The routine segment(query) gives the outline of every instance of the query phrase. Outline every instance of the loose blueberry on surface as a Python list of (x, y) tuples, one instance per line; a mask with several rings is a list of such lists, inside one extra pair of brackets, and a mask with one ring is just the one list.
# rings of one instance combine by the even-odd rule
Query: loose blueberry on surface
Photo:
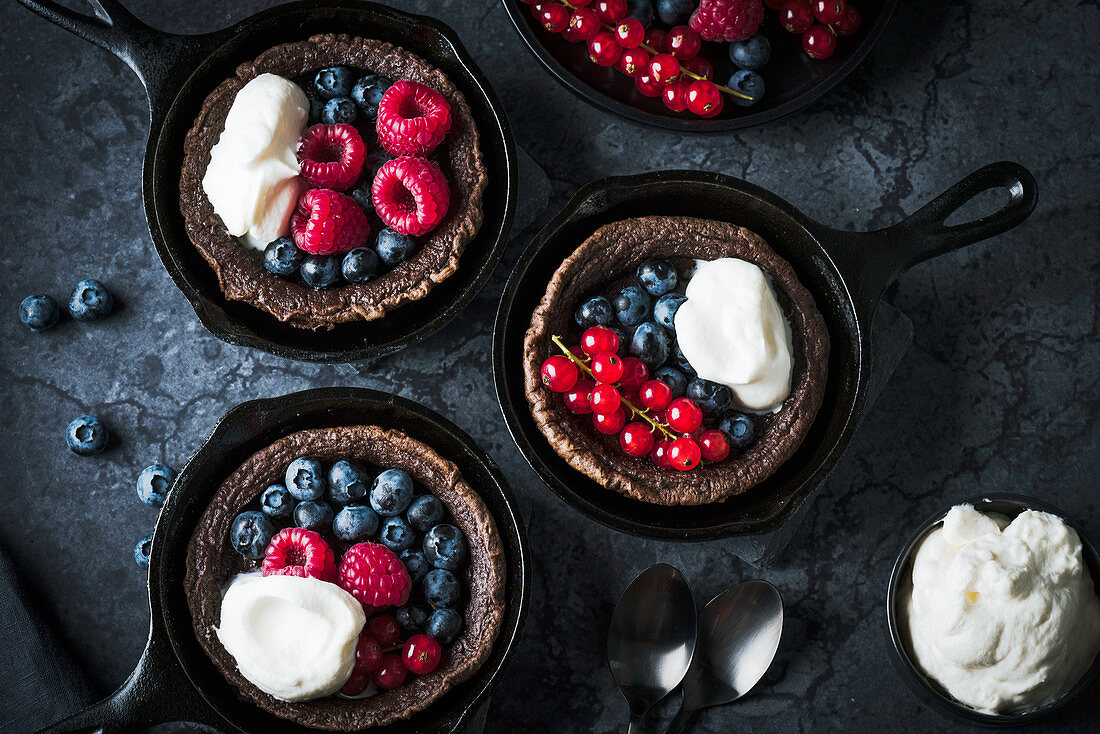
[(425, 494), (416, 497), (409, 506), (406, 512), (407, 519), (412, 526), (423, 533), (440, 522), (444, 515), (444, 507), (441, 501), (433, 495)]
[(269, 518), (260, 512), (251, 510), (240, 513), (232, 522), (229, 535), (230, 543), (238, 553), (248, 559), (259, 560), (263, 558), (265, 550), (276, 532), (276, 528)]
[(665, 328), (671, 333), (675, 333), (675, 315), (681, 305), (687, 300), (686, 296), (679, 293), (666, 293), (657, 300), (654, 306), (653, 312), (655, 321)]
[(375, 512), (384, 517), (389, 517), (399, 515), (407, 509), (413, 498), (413, 481), (407, 473), (398, 469), (387, 469), (379, 474), (373, 482), (370, 493), (370, 503)]
[(350, 124), (354, 122), (358, 113), (358, 109), (354, 101), (349, 97), (337, 97), (328, 100), (323, 107), (321, 114), (321, 122), (325, 124)]
[(428, 561), (421, 550), (414, 548), (410, 548), (403, 551), (399, 554), (399, 558), (405, 566), (413, 583), (419, 582), (434, 567)]
[(298, 248), (290, 237), (282, 237), (268, 244), (264, 252), (263, 264), (265, 269), (278, 276), (286, 278), (293, 277), (298, 271), (306, 254)]
[(452, 524), (440, 524), (430, 529), (426, 534), (423, 541), (423, 551), (426, 559), (435, 567), (453, 571), (463, 566), (468, 558), (468, 549), (466, 540), (461, 530)]
[(148, 568), (149, 564), (152, 545), (152, 540), (153, 536), (150, 534), (138, 541), (134, 548), (134, 559), (137, 565), (142, 568)]
[(377, 252), (382, 262), (391, 267), (395, 266), (409, 259), (416, 250), (416, 240), (410, 235), (401, 234), (386, 226), (378, 234), (376, 245)]
[(327, 256), (308, 256), (303, 259), (299, 272), (303, 282), (308, 286), (318, 290), (334, 286), (340, 277), (340, 258)]
[(732, 394), (727, 386), (701, 378), (697, 377), (688, 383), (685, 396), (695, 402), (705, 415), (711, 415), (728, 408), (732, 400)]
[(27, 297), (21, 302), (19, 313), (20, 321), (33, 331), (38, 332), (49, 329), (57, 323), (60, 315), (60, 309), (56, 300), (47, 294), (35, 294)]
[(756, 440), (755, 427), (750, 417), (737, 411), (728, 411), (718, 424), (718, 430), (722, 431), (728, 438), (732, 451), (740, 453), (748, 450)]
[(684, 396), (686, 392), (687, 385), (689, 381), (688, 377), (680, 370), (671, 366), (664, 366), (655, 371), (652, 375), (652, 379), (664, 382), (670, 389), (673, 398)]
[(415, 631), (423, 629), (429, 616), (427, 611), (422, 606), (410, 603), (403, 606), (398, 609), (395, 616), (402, 629), (406, 631)]
[(422, 583), (425, 600), (434, 608), (451, 608), (458, 602), (461, 591), (457, 577), (451, 572), (445, 569), (436, 568), (428, 573), (424, 578)]
[(678, 282), (678, 273), (670, 261), (663, 259), (651, 259), (640, 264), (637, 269), (636, 276), (644, 289), (651, 295), (655, 297), (661, 296), (675, 289)]
[(416, 533), (402, 516), (390, 517), (383, 521), (379, 534), (379, 540), (381, 544), (398, 554), (412, 547), (416, 541)]
[(335, 503), (341, 505), (365, 499), (368, 493), (371, 478), (367, 472), (357, 465), (347, 460), (341, 460), (334, 463), (328, 473), (328, 490), (329, 498)]
[(75, 453), (82, 456), (90, 456), (100, 454), (106, 447), (110, 436), (107, 428), (96, 416), (84, 415), (72, 420), (68, 425), (66, 432), (66, 441), (70, 449)]
[(635, 326), (649, 319), (653, 304), (652, 299), (642, 288), (635, 286), (626, 287), (614, 298), (613, 305), (617, 319), (625, 326)]
[(458, 613), (450, 609), (437, 609), (431, 613), (424, 627), (425, 632), (442, 644), (447, 644), (453, 641), (462, 630), (462, 618)]
[(372, 118), (377, 117), (378, 107), (385, 93), (393, 83), (388, 78), (378, 75), (368, 74), (357, 81), (351, 91), (351, 97), (367, 117)]
[(770, 58), (771, 49), (769, 40), (760, 32), (748, 39), (731, 43), (729, 47), (729, 58), (739, 68), (745, 70), (758, 70), (767, 64)]
[(101, 282), (93, 279), (85, 279), (77, 283), (69, 299), (68, 308), (71, 315), (75, 320), (90, 321), (101, 319), (110, 313), (114, 304), (113, 296)]
[(335, 536), (340, 540), (351, 543), (355, 543), (366, 540), (378, 530), (380, 521), (378, 516), (371, 508), (364, 505), (348, 505), (340, 510), (332, 520), (332, 529)]
[(375, 251), (369, 248), (361, 247), (352, 250), (345, 254), (342, 260), (341, 270), (344, 280), (350, 282), (366, 282), (378, 273), (380, 265), (380, 259)]
[(324, 494), (327, 487), (327, 476), (320, 460), (310, 457), (300, 457), (292, 460), (285, 473), (284, 482), (291, 495), (299, 501), (314, 500), (321, 498)]
[(659, 324), (655, 322), (646, 322), (636, 327), (631, 341), (630, 350), (631, 355), (646, 363), (650, 367), (655, 368), (667, 361), (672, 345), (672, 340), (667, 331)]
[(281, 521), (287, 521), (292, 517), (296, 500), (283, 484), (273, 484), (265, 489), (260, 498), (261, 511), (271, 519)]
[(574, 320), (580, 327), (585, 329), (595, 326), (601, 326), (610, 324), (616, 315), (610, 301), (606, 297), (598, 296), (585, 301), (575, 310)]
[(750, 97), (750, 99), (734, 96), (730, 96), (734, 103), (744, 107), (755, 105), (764, 96), (765, 86), (763, 77), (757, 71), (741, 70), (736, 72), (730, 77), (727, 86), (732, 89)]
[(336, 97), (347, 97), (351, 91), (353, 79), (352, 71), (348, 67), (339, 66), (324, 68), (318, 71), (314, 79), (314, 87), (318, 95), (326, 100)]
[(657, 15), (663, 23), (672, 26), (683, 23), (686, 23), (695, 8), (695, 4), (694, 0), (658, 0), (656, 7), (656, 11)]
[(142, 470), (137, 481), (137, 491), (140, 501), (148, 505), (158, 507), (163, 506), (169, 489), (176, 477), (176, 472), (168, 466), (161, 464), (153, 464)]
[(295, 525), (299, 527), (320, 533), (325, 531), (332, 525), (334, 518), (333, 508), (325, 502), (316, 500), (309, 500), (298, 503), (294, 510), (293, 515)]

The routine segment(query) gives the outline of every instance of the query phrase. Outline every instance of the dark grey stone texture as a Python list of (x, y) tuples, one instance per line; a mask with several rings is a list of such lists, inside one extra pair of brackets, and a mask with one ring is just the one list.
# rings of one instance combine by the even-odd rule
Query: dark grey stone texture
[[(204, 331), (149, 244), (139, 191), (147, 118), (141, 86), (124, 64), (9, 2), (0, 7), (0, 88), (4, 88), (0, 267), (0, 372), (2, 404), (0, 541), (52, 612), (49, 618), (102, 693), (121, 682), (139, 657), (148, 625), (143, 575), (132, 559), (132, 547), (154, 524), (155, 512), (137, 501), (134, 484), (140, 469), (157, 461), (180, 468), (224, 412), (239, 401), (315, 386), (349, 384), (386, 389), (429, 404), (470, 432), (500, 464), (524, 504), (535, 562), (534, 595), (524, 642), (488, 713), (487, 731), (623, 731), (627, 712), (606, 668), (604, 634), (617, 594), (635, 573), (657, 561), (684, 569), (700, 603), (739, 580), (763, 576), (783, 591), (789, 615), (779, 658), (758, 690), (739, 704), (705, 713), (694, 731), (924, 731), (954, 726), (916, 701), (891, 669), (886, 655), (883, 603), (890, 565), (916, 520), (955, 500), (984, 491), (1017, 491), (1045, 497), (1100, 535), (1096, 477), (1100, 474), (1100, 339), (1097, 332), (1100, 265), (1098, 167), (1098, 4), (936, 0), (902, 4), (879, 46), (851, 77), (808, 110), (770, 126), (723, 137), (685, 137), (633, 127), (581, 103), (540, 68), (515, 34), (497, 0), (394, 0), (394, 4), (438, 16), (458, 30), (508, 109), (518, 142), (550, 175), (550, 209), (525, 213), (541, 220), (594, 177), (659, 168), (704, 168), (738, 175), (788, 198), (811, 216), (839, 228), (866, 229), (890, 225), (975, 168), (998, 159), (1018, 159), (1038, 176), (1041, 203), (1029, 221), (1010, 233), (903, 273), (887, 298), (913, 321), (914, 342), (784, 554), (772, 567), (759, 571), (734, 557), (727, 544), (683, 545), (643, 541), (606, 530), (571, 511), (541, 484), (514, 446), (499, 415), (491, 374), (490, 329), (503, 282), (532, 230), (517, 235), (487, 288), (460, 317), (426, 342), (361, 371), (298, 363), (223, 344)], [(116, 293), (122, 308), (102, 323), (64, 322), (47, 334), (30, 334), (17, 320), (18, 303), (29, 292), (50, 292), (63, 303), (74, 283), (98, 277)], [(194, 32), (220, 27), (275, 3), (265, 0), (130, 0), (136, 15), (167, 31)], [(116, 444), (101, 457), (79, 458), (64, 448), (66, 422), (88, 411), (109, 422)], [(1084, 732), (1100, 713), (1095, 689), (1048, 725)], [(668, 705), (650, 723), (653, 732), (672, 714)]]

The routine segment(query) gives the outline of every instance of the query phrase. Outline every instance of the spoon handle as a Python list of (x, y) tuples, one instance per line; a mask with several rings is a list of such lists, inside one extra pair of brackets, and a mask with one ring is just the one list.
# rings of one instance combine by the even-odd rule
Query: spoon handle
[(666, 734), (685, 734), (689, 729), (694, 718), (698, 711), (686, 709), (682, 705), (670, 724)]
[(628, 728), (628, 734), (642, 734), (643, 729), (642, 724), (645, 715), (644, 711), (640, 713), (631, 713)]

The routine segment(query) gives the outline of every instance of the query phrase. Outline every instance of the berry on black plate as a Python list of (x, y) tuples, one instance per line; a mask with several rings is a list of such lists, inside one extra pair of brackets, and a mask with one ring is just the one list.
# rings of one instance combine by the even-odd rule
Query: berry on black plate
[(333, 464), (328, 475), (328, 492), (330, 500), (336, 504), (343, 505), (355, 501), (362, 500), (367, 496), (370, 478), (369, 474), (352, 462), (345, 460), (340, 460)]
[(727, 409), (732, 401), (732, 394), (728, 387), (719, 383), (697, 377), (688, 383), (686, 390), (686, 396), (693, 401), (707, 416)]
[(300, 273), (302, 280), (306, 285), (315, 289), (322, 289), (330, 287), (336, 283), (340, 276), (340, 258), (324, 256), (309, 256), (304, 259), (300, 267)]
[(416, 543), (416, 535), (405, 519), (399, 516), (394, 516), (386, 519), (382, 524), (379, 534), (379, 540), (381, 544), (398, 554), (411, 548)]
[(461, 591), (460, 585), (456, 576), (448, 570), (436, 568), (428, 573), (424, 578), (422, 583), (425, 600), (434, 608), (451, 608), (459, 601)]
[(176, 477), (175, 471), (166, 465), (160, 464), (153, 464), (142, 470), (137, 481), (137, 491), (140, 501), (148, 505), (158, 507), (163, 506), (169, 489)]
[(292, 461), (285, 473), (285, 486), (293, 497), (299, 501), (316, 500), (323, 496), (327, 486), (326, 475), (322, 463), (317, 459), (309, 457), (299, 457)]
[(406, 515), (408, 521), (417, 530), (424, 532), (440, 522), (443, 518), (444, 512), (443, 504), (434, 495), (425, 494), (416, 497), (409, 506)]
[(636, 286), (628, 286), (615, 296), (613, 303), (616, 317), (625, 326), (636, 326), (649, 318), (653, 306), (652, 298), (643, 290)]
[(84, 456), (97, 455), (105, 449), (109, 438), (109, 433), (107, 428), (96, 416), (84, 415), (76, 418), (68, 424), (66, 435), (66, 441), (69, 447), (74, 453)]
[(664, 363), (668, 357), (672, 346), (672, 340), (666, 330), (656, 322), (646, 322), (639, 325), (635, 330), (631, 341), (630, 350), (631, 355), (639, 359), (651, 368), (655, 368)]
[(651, 259), (640, 264), (637, 269), (636, 276), (644, 289), (651, 295), (655, 297), (661, 296), (675, 289), (678, 282), (678, 273), (670, 261), (663, 259)]
[(351, 543), (355, 543), (366, 540), (378, 530), (379, 524), (379, 517), (371, 508), (364, 505), (348, 505), (340, 510), (335, 516), (332, 522), (332, 529), (335, 536), (340, 540)]
[(112, 309), (114, 304), (113, 296), (101, 282), (93, 279), (86, 279), (77, 283), (70, 297), (68, 308), (72, 318), (83, 321), (91, 321), (100, 319), (108, 315)]
[(134, 558), (137, 565), (142, 568), (148, 568), (149, 564), (152, 545), (152, 540), (153, 536), (150, 534), (138, 541), (134, 548)]
[(410, 548), (403, 551), (398, 555), (405, 566), (413, 583), (419, 582), (433, 567), (428, 561), (420, 549)]
[(659, 298), (654, 306), (654, 320), (669, 331), (671, 333), (675, 333), (675, 315), (681, 304), (687, 300), (686, 296), (679, 293), (666, 293)]
[(293, 277), (298, 271), (305, 256), (303, 252), (299, 250), (290, 237), (282, 237), (268, 244), (264, 252), (263, 264), (265, 269), (278, 276), (286, 278)]
[(695, 8), (695, 4), (694, 0), (658, 0), (656, 7), (656, 12), (661, 21), (669, 26), (673, 26), (686, 23), (691, 14)]
[(598, 296), (585, 301), (575, 310), (574, 320), (581, 328), (586, 329), (591, 327), (610, 324), (616, 315), (610, 301), (606, 297)]
[(736, 452), (743, 452), (750, 448), (755, 441), (755, 427), (750, 417), (737, 411), (728, 411), (717, 426), (727, 436), (732, 450)]
[(261, 495), (260, 500), (261, 511), (273, 520), (286, 521), (292, 517), (295, 504), (295, 499), (283, 484), (274, 484), (267, 487)]
[(320, 69), (314, 79), (314, 86), (317, 94), (324, 99), (330, 99), (334, 97), (345, 97), (350, 94), (352, 87), (352, 72), (349, 68), (341, 66)]
[(354, 122), (358, 113), (358, 109), (354, 101), (349, 97), (335, 97), (327, 101), (324, 106), (321, 113), (321, 122), (328, 125), (337, 124), (350, 124)]
[(416, 604), (409, 603), (397, 610), (395, 616), (402, 629), (408, 631), (417, 631), (422, 629), (427, 621), (428, 617), (428, 613), (423, 607)]
[(441, 524), (434, 527), (426, 533), (423, 542), (423, 550), (425, 558), (435, 567), (454, 571), (461, 567), (466, 562), (468, 555), (467, 543), (461, 530), (453, 525), (447, 524)]
[(652, 375), (652, 379), (663, 382), (669, 386), (673, 398), (684, 396), (689, 381), (687, 376), (683, 372), (676, 368), (671, 366), (663, 366), (655, 371)]
[(382, 262), (391, 267), (395, 266), (409, 259), (416, 249), (416, 241), (411, 235), (401, 234), (390, 228), (386, 227), (379, 232), (376, 244), (378, 255)]
[(758, 70), (767, 64), (770, 58), (770, 43), (764, 34), (758, 33), (748, 39), (731, 43), (729, 47), (729, 56), (732, 62), (739, 68), (743, 70)]
[(385, 93), (394, 83), (387, 78), (379, 75), (368, 74), (357, 81), (351, 91), (351, 97), (367, 117), (376, 118), (378, 111), (378, 107)]
[(26, 297), (21, 303), (19, 313), (20, 321), (33, 331), (37, 332), (47, 330), (56, 324), (60, 315), (60, 308), (55, 299), (45, 294), (36, 294)]
[(407, 473), (398, 469), (389, 469), (380, 473), (374, 480), (370, 493), (370, 505), (380, 516), (387, 517), (399, 515), (407, 509), (413, 498), (413, 481)]
[(750, 97), (750, 99), (734, 96), (730, 96), (734, 103), (740, 106), (751, 106), (755, 104), (764, 96), (765, 88), (763, 77), (755, 71), (747, 70), (741, 70), (734, 73), (730, 78), (727, 86), (734, 90)]
[(334, 519), (334, 513), (331, 507), (325, 502), (316, 500), (309, 500), (298, 503), (294, 510), (293, 516), (295, 525), (302, 528), (320, 533), (328, 529)]
[(263, 558), (266, 549), (276, 531), (275, 526), (268, 517), (257, 511), (244, 511), (234, 519), (230, 529), (230, 543), (237, 552), (246, 558), (258, 560)]
[(429, 617), (424, 626), (425, 632), (434, 638), (441, 644), (447, 644), (453, 641), (462, 630), (462, 619), (460, 615), (451, 609), (436, 609)]
[(352, 250), (343, 256), (341, 269), (344, 280), (351, 282), (365, 282), (377, 274), (380, 264), (380, 259), (375, 251), (366, 247), (360, 247)]

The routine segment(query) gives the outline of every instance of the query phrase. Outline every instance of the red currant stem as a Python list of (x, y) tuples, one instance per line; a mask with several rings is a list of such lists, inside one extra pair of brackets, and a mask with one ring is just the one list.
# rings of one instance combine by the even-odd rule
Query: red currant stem
[[(668, 439), (673, 440), (678, 437), (667, 429), (667, 425), (654, 420), (648, 413), (647, 409), (640, 409), (634, 405), (625, 397), (621, 397), (621, 403), (629, 409), (634, 416), (641, 417), (653, 427), (661, 432)], [(595, 379), (591, 370), (585, 362), (574, 355), (558, 336), (554, 335), (551, 339), (555, 345), (587, 375)]]

